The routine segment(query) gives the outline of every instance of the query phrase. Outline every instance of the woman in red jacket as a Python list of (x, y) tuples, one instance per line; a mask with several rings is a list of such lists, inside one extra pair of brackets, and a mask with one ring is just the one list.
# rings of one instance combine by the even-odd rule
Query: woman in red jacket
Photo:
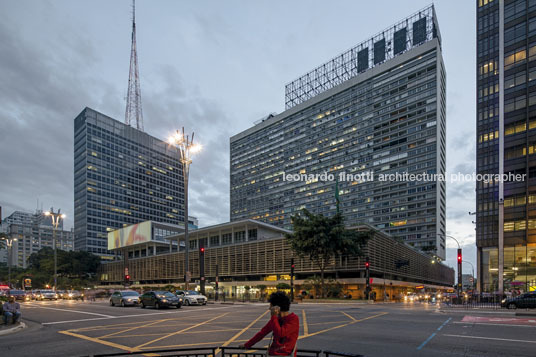
[(270, 304), (271, 318), (267, 324), (251, 339), (239, 347), (246, 348), (250, 348), (265, 337), (268, 333), (273, 332), (273, 339), (268, 352), (270, 356), (289, 356), (293, 351), (297, 341), (299, 333), (299, 319), (297, 315), (293, 313), (289, 313), (290, 303), (289, 297), (283, 292), (276, 292), (271, 294), (268, 300)]

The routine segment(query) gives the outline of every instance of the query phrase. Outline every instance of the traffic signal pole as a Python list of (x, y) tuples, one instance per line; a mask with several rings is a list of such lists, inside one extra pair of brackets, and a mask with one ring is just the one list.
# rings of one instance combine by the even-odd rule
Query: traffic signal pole
[(202, 295), (205, 295), (205, 264), (204, 260), (205, 250), (204, 246), (201, 246), (199, 250), (199, 255), (200, 275), (200, 290)]
[(294, 262), (294, 258), (291, 258), (291, 265), (290, 284), (290, 301), (293, 302), (294, 298), (294, 270), (295, 266)]
[(461, 298), (462, 278), (462, 252), (461, 248), (458, 248), (457, 255), (457, 259), (458, 277), (457, 292), (459, 300)]

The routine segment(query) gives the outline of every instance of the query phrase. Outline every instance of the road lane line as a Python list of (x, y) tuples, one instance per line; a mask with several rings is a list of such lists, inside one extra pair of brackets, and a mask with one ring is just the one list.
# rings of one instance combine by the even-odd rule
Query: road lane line
[[(184, 313), (195, 312), (199, 312), (194, 310), (186, 310), (188, 311), (172, 312), (147, 313), (140, 314), (128, 315), (123, 315), (108, 317), (88, 319), (69, 320), (52, 322), (42, 323), (40, 324), (45, 325), (50, 325), (67, 323), (78, 322), (98, 320), (115, 319), (128, 318), (135, 317), (150, 316), (166, 314)], [(233, 308), (231, 307), (224, 307), (220, 308), (214, 308), (204, 309), (203, 312), (209, 310), (219, 310)], [(61, 309), (60, 309), (62, 311), (66, 311)]]
[(326, 332), (340, 328), (353, 324), (371, 319), (383, 316), (389, 313), (387, 312), (382, 312), (382, 313), (357, 320), (353, 321), (340, 325), (329, 328), (309, 334), (306, 336), (300, 336), (299, 339), (306, 338), (320, 334)]
[(152, 344), (156, 342), (172, 336), (189, 330), (215, 320), (228, 314), (228, 312), (219, 315), (211, 319), (197, 324), (181, 330), (171, 333), (161, 337), (154, 340), (149, 341), (143, 344), (136, 346), (135, 348), (139, 350), (141, 348), (147, 345)]
[(99, 316), (101, 316), (107, 318), (115, 318), (118, 316), (114, 316), (96, 313), (90, 312), (81, 311), (75, 310), (65, 309), (46, 307), (42, 307), (42, 306), (39, 308), (46, 309), (55, 310), (65, 312), (70, 312), (84, 314)]
[[(421, 345), (417, 347), (417, 350), (421, 350), (426, 344), (436, 336), (437, 332), (435, 332), (427, 338)], [(450, 318), (446, 320), (441, 326), (437, 328), (437, 331), (439, 331), (453, 318)]]
[[(263, 313), (239, 332), (236, 334), (230, 339), (223, 344), (222, 347), (226, 347), (227, 346), (231, 343), (233, 342), (246, 331), (268, 313), (271, 310), (267, 310)], [(216, 353), (217, 355), (220, 351), (219, 347), (216, 351)]]
[(136, 352), (140, 351), (140, 350), (126, 346), (107, 341), (104, 341), (94, 338), (83, 335), (78, 334), (68, 331), (58, 331), (59, 333), (72, 336), (75, 337), (102, 344), (119, 349), (130, 352)]
[(340, 311), (340, 312), (348, 317), (354, 321), (356, 321), (356, 319), (350, 315), (343, 311)]
[(443, 334), (442, 336), (452, 337), (461, 338), (477, 339), (494, 340), (499, 341), (514, 342), (529, 343), (536, 344), (536, 340), (523, 340), (513, 339), (495, 338), (489, 337), (473, 336), (461, 335)]
[(489, 323), (469, 322), (465, 322), (460, 321), (456, 322), (452, 322), (455, 324), (475, 325), (479, 325), (496, 326), (500, 326), (519, 327), (523, 327), (536, 328), (536, 326), (534, 325), (530, 325), (510, 324), (499, 324)]
[(306, 310), (302, 309), (302, 317), (303, 331), (303, 335), (306, 336), (307, 336), (309, 332), (307, 320), (305, 311)]
[(150, 323), (142, 325), (136, 325), (138, 326), (131, 327), (117, 331), (103, 336), (97, 337), (100, 339), (109, 338), (109, 337), (124, 333), (130, 331), (141, 328), (150, 326), (154, 324), (166, 321), (168, 321), (171, 319), (163, 319), (165, 320), (160, 320), (154, 321)]

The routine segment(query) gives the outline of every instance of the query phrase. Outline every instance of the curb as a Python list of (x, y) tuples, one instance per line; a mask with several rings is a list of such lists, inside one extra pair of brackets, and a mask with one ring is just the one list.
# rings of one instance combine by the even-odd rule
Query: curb
[(16, 332), (17, 331), (26, 328), (26, 324), (24, 322), (20, 322), (18, 325), (10, 328), (0, 330), (0, 336), (5, 335)]
[(522, 312), (517, 312), (516, 311), (515, 316), (536, 316), (536, 311), (520, 311)]

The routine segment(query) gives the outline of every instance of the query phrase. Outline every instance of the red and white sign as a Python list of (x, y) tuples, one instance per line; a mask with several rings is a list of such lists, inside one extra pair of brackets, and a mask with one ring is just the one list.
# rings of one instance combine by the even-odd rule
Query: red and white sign
[(462, 322), (473, 323), (478, 323), (499, 324), (522, 325), (527, 325), (536, 326), (536, 318), (516, 318), (496, 317), (492, 317), (470, 316), (465, 316), (462, 320)]

